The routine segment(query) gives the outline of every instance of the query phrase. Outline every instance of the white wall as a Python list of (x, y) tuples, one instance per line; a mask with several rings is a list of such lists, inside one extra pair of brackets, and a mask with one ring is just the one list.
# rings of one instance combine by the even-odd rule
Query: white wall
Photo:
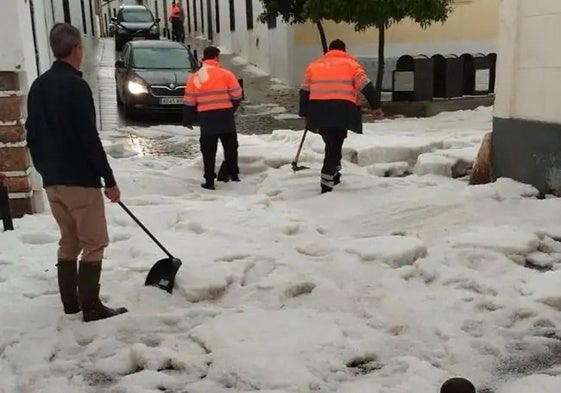
[(62, 2), (62, 0), (53, 0), (54, 11), (55, 15), (55, 22), (64, 22), (64, 12)]
[(502, 118), (513, 118), (547, 122), (561, 124), (561, 112), (560, 108), (561, 96), (561, 53), (558, 42), (561, 35), (561, 0), (551, 0), (530, 1), (523, 0), (502, 0), (501, 5), (498, 62), (497, 67), (497, 82), (495, 108), (495, 116)]
[[(247, 30), (246, 7), (246, 0), (235, 0), (235, 21), (236, 28), (233, 33), (230, 29), (230, 17), (229, 0), (211, 0), (211, 10), (213, 29), (213, 43), (233, 53), (238, 54), (265, 71), (285, 81), (290, 80), (292, 72), (292, 60), (291, 52), (293, 44), (292, 29), (287, 25), (279, 21), (277, 28), (269, 30), (267, 24), (259, 23), (257, 19), (263, 9), (260, 0), (253, 0), (253, 30)], [(201, 22), (200, 1), (197, 0), (197, 7), (198, 29), (191, 34), (196, 43), (202, 43), (208, 35), (208, 18), (207, 1), (203, 0), (204, 30), (201, 29)], [(220, 33), (216, 34), (214, 1), (219, 1), (220, 25)], [(193, 8), (191, 8), (191, 19), (193, 19)]]
[(49, 46), (48, 37), (50, 30), (54, 24), (52, 16), (51, 0), (34, 0), (34, 7), (35, 27), (37, 38), (37, 48), (39, 55), (40, 71), (41, 73), (45, 71), (50, 67), (52, 60), (52, 54)]
[(82, 20), (81, 5), (81, 4), (80, 0), (69, 0), (69, 1), (71, 20), (72, 25), (79, 29), (82, 32), (84, 32)]
[[(19, 71), (19, 82), (21, 91), (26, 93), (33, 81), (37, 76), (37, 67), (35, 57), (35, 49), (33, 43), (33, 33), (30, 9), (27, 1), (11, 1), (2, 3), (2, 12), (0, 12), (0, 31), (9, 35), (9, 39), (0, 40), (0, 71)], [(45, 12), (44, 0), (35, 0), (35, 19), (38, 33), (37, 38), (38, 45), (44, 54), (44, 47), (48, 44), (44, 32), (50, 21), (45, 19)], [(32, 169), (32, 184), (34, 192), (33, 197), (37, 212), (43, 211), (42, 186), (41, 180), (36, 171)], [(47, 63), (40, 66), (49, 68)], [(46, 28), (40, 29), (40, 25)], [(25, 113), (25, 102), (23, 108)]]

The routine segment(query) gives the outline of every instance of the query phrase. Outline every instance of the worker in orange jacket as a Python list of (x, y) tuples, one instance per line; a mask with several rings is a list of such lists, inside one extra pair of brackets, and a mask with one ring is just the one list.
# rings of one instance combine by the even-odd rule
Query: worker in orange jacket
[(179, 1), (173, 0), (172, 3), (169, 16), (169, 20), (172, 25), (172, 40), (175, 41), (183, 42), (184, 40), (183, 26), (184, 20), (184, 14)]
[(204, 164), (204, 177), (205, 181), (201, 186), (206, 189), (214, 190), (215, 170), (215, 164), (218, 140), (220, 140), (223, 148), (225, 160), (223, 166), (225, 177), (217, 180), (228, 181), (239, 181), (238, 154), (238, 145), (236, 127), (234, 115), (242, 100), (243, 92), (236, 76), (230, 71), (220, 66), (219, 59), (220, 50), (211, 46), (204, 49), (203, 56), (203, 65), (198, 71), (190, 75), (187, 81), (184, 99), (185, 104), (183, 118), (183, 125), (190, 127), (197, 121), (200, 126), (200, 146)]
[(303, 83), (300, 90), (300, 103), (299, 116), (306, 118), (306, 127), (310, 130), (318, 130), (325, 143), (325, 152), (323, 166), (321, 172), (321, 193), (333, 191), (334, 186), (340, 182), (341, 172), (342, 146), (349, 130), (362, 134), (362, 118), (358, 100), (359, 93), (363, 94), (373, 110), (372, 115), (377, 119), (383, 117), (380, 102), (373, 85), (357, 60), (346, 52), (346, 47), (344, 42), (338, 39), (329, 44), (329, 50), (325, 55), (311, 63), (306, 71)]

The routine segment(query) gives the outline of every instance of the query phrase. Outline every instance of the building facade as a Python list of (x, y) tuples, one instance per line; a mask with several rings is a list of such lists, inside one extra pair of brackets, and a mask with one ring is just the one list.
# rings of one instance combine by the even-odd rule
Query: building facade
[(41, 179), (33, 169), (25, 141), (26, 93), (35, 78), (50, 67), (53, 59), (49, 48), (48, 33), (56, 22), (68, 21), (76, 26), (86, 35), (98, 35), (98, 24), (95, 14), (97, 0), (3, 0), (0, 15), (0, 30), (4, 39), (0, 41), (0, 116), (0, 170), (8, 176), (7, 181), (12, 212), (15, 217), (42, 211), (43, 204)]
[(557, 194), (561, 193), (561, 112), (560, 108), (561, 96), (561, 52), (556, 49), (556, 41), (561, 31), (561, 3), (557, 0), (543, 0), (535, 2), (529, 2), (525, 0), (502, 0), (501, 5), (497, 79), (493, 133), (493, 169), (495, 177), (508, 177), (535, 186), (543, 194), (550, 192)]
[[(313, 59), (322, 54), (319, 36), (316, 26), (311, 23), (295, 25), (287, 25), (279, 19), (262, 23), (256, 20), (263, 9), (260, 0), (181, 0), (187, 12), (186, 30), (195, 41), (206, 40), (244, 57), (254, 64), (290, 85), (298, 85), (307, 64)], [(435, 54), (491, 53), (496, 51), (498, 28), (498, 16), (500, 0), (457, 0), (454, 11), (445, 24), (436, 24), (425, 30), (408, 20), (391, 27), (386, 34), (387, 81), (398, 56), (407, 55), (425, 54), (431, 56)], [(350, 24), (326, 22), (325, 27), (328, 40), (339, 38), (344, 40), (347, 44), (349, 51), (362, 60), (375, 59), (377, 55), (377, 32), (374, 28), (358, 33)]]

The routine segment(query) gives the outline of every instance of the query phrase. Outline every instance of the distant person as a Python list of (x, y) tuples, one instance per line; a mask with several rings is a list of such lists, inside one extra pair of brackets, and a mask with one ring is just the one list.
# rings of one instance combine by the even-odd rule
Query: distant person
[(476, 393), (476, 390), (473, 384), (469, 380), (459, 377), (455, 377), (457, 378), (452, 378), (446, 381), (442, 386), (439, 393)]
[[(61, 237), (59, 242), (57, 272), (59, 289), (65, 313), (74, 314), (82, 311), (84, 322), (108, 318), (127, 312), (126, 308), (109, 308), (103, 305), (99, 298), (100, 280), (104, 250), (109, 243), (101, 179), (104, 181), (105, 194), (112, 203), (120, 202), (120, 192), (100, 140), (96, 126), (96, 115), (91, 91), (80, 70), (83, 54), (80, 31), (70, 24), (56, 23), (50, 32), (50, 45), (56, 60), (48, 71), (37, 78), (32, 84), (28, 94), (27, 141), (34, 165), (42, 178), (53, 216), (59, 226)], [(78, 272), (77, 261), (81, 253)]]
[(180, 1), (173, 0), (170, 12), (169, 19), (172, 25), (172, 41), (184, 42), (184, 28), (183, 26), (185, 17), (183, 10), (181, 6)]
[(306, 127), (310, 130), (318, 130), (325, 144), (325, 152), (323, 166), (321, 173), (321, 193), (331, 192), (335, 185), (339, 184), (341, 177), (341, 164), (343, 143), (349, 129), (357, 133), (362, 133), (362, 119), (360, 110), (358, 106), (358, 93), (362, 92), (372, 109), (374, 118), (378, 119), (383, 117), (380, 101), (371, 82), (362, 67), (357, 60), (346, 52), (346, 46), (344, 42), (338, 39), (330, 43), (328, 53), (308, 65), (300, 92), (300, 103), (299, 116), (306, 118)]
[(223, 165), (221, 181), (239, 181), (238, 154), (238, 144), (236, 127), (234, 115), (242, 100), (242, 89), (235, 75), (230, 71), (220, 66), (219, 59), (220, 49), (211, 46), (204, 49), (202, 67), (196, 72), (190, 75), (187, 81), (184, 99), (185, 106), (183, 120), (184, 126), (191, 127), (196, 121), (200, 126), (200, 146), (204, 164), (204, 177), (205, 181), (201, 186), (206, 189), (214, 190), (216, 175), (215, 170), (218, 139), (222, 144), (225, 160)]

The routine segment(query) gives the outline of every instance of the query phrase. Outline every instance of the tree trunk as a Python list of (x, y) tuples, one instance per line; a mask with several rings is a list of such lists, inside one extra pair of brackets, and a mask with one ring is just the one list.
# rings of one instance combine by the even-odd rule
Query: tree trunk
[(322, 45), (323, 52), (324, 54), (327, 53), (328, 49), (327, 39), (326, 37), (324, 28), (321, 22), (322, 21), (317, 21), (316, 24), (317, 27), (319, 32)]
[(385, 24), (378, 27), (379, 38), (378, 41), (378, 66), (376, 82), (376, 93), (381, 100), (381, 98), (385, 64)]

